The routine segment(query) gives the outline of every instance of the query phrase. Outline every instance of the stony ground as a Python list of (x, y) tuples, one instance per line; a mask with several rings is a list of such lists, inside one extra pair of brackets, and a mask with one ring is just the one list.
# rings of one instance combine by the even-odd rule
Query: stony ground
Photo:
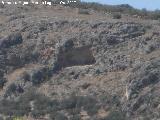
[(39, 119), (48, 120), (160, 120), (160, 31), (160, 25), (159, 21), (153, 20), (146, 20), (126, 15), (122, 15), (122, 19), (113, 19), (111, 14), (90, 10), (90, 14), (79, 14), (77, 8), (73, 8), (58, 6), (47, 7), (37, 6), (20, 6), (1, 6), (0, 11), (0, 98), (0, 119), (12, 119), (15, 117), (31, 120)]

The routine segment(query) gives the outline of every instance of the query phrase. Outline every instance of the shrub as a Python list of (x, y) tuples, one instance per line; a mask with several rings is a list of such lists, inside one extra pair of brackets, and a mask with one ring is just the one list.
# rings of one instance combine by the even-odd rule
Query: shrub
[[(56, 100), (52, 100), (52, 99), (42, 94), (34, 92), (36, 90), (31, 88), (30, 90), (18, 97), (17, 98), (16, 100), (11, 100), (3, 99), (5, 100), (0, 100), (0, 113), (6, 115), (10, 115), (11, 117), (16, 116), (22, 116), (27, 115), (30, 113), (34, 118), (38, 118), (47, 114), (49, 114), (51, 119), (58, 120), (67, 120), (67, 118), (63, 113), (59, 113), (59, 111), (63, 111), (68, 113), (72, 117), (71, 119), (75, 120), (79, 120), (80, 118), (80, 116), (79, 115), (82, 108), (90, 115), (95, 115), (100, 107), (97, 100), (92, 96), (77, 96), (73, 94), (68, 98), (66, 98), (60, 101)], [(15, 90), (15, 86), (13, 84), (10, 88), (10, 90)], [(30, 102), (33, 102), (34, 106), (34, 108), (32, 111)]]
[(12, 21), (16, 19), (20, 19), (26, 17), (23, 15), (13, 15), (15, 16), (11, 16), (9, 19), (9, 21)]
[(61, 113), (57, 113), (55, 117), (55, 120), (68, 120), (66, 116), (65, 115)]
[(89, 15), (90, 13), (88, 9), (79, 9), (78, 12), (80, 14), (84, 14)]
[(0, 120), (4, 120), (2, 116), (0, 116)]
[(148, 54), (152, 52), (156, 49), (155, 45), (151, 44), (152, 45), (148, 45), (145, 50), (146, 53)]
[(0, 8), (4, 8), (4, 4), (0, 3)]
[(48, 97), (43, 95), (40, 95), (35, 99), (34, 104), (34, 112), (33, 110), (32, 114), (34, 117), (38, 117), (42, 115), (44, 115), (50, 113), (51, 113), (58, 110), (58, 106), (59, 104), (56, 100), (52, 100)]
[(3, 48), (6, 48), (17, 45), (17, 44), (21, 44), (23, 41), (23, 39), (21, 33), (17, 32), (18, 33), (13, 33), (2, 39), (0, 46)]
[(12, 115), (21, 116), (28, 114), (28, 113), (30, 110), (29, 104), (25, 103), (26, 102), (22, 102), (10, 100), (3, 99), (5, 100), (1, 100), (0, 103), (0, 107), (1, 105), (0, 109), (0, 113), (5, 115), (9, 115), (14, 116)]
[(33, 73), (32, 80), (33, 85), (37, 85), (43, 82), (44, 80), (44, 73), (40, 71), (36, 71)]
[(56, 112), (51, 114), (49, 115), (51, 116), (49, 116), (51, 120), (68, 120), (66, 116), (65, 117), (64, 113)]
[(5, 93), (5, 97), (11, 96), (12, 94), (16, 95), (20, 93), (23, 93), (24, 91), (25, 90), (21, 87), (23, 86), (17, 85), (14, 83), (13, 83), (9, 86), (8, 87)]
[(22, 77), (25, 82), (32, 80), (31, 79), (29, 73), (25, 72), (24, 72), (22, 76), (24, 77)]
[(81, 115), (77, 114), (78, 115), (72, 115), (74, 116), (70, 117), (70, 120), (81, 120)]
[(5, 97), (10, 96), (16, 92), (17, 86), (15, 83), (13, 83), (9, 85), (5, 93)]
[(154, 11), (149, 13), (151, 19), (157, 20), (160, 19), (160, 10), (156, 10)]
[(32, 73), (31, 77), (31, 81), (33, 85), (38, 85), (44, 82), (45, 81), (47, 81), (51, 75), (51, 71), (50, 68), (39, 68), (41, 69), (34, 70)]
[(0, 88), (4, 88), (2, 87), (5, 85), (6, 81), (5, 79), (0, 79)]
[[(5, 100), (0, 100), (0, 113), (5, 115), (16, 116), (21, 116), (28, 115), (28, 113), (32, 112), (31, 113), (35, 118), (44, 115), (56, 112), (59, 108), (59, 102), (56, 100), (52, 100), (48, 97), (42, 94), (36, 93), (34, 89), (32, 89), (23, 94), (15, 100), (11, 100), (3, 99)], [(34, 105), (34, 110), (32, 111), (31, 112), (31, 108), (30, 102), (33, 101)]]
[(96, 99), (94, 97), (90, 96), (75, 96), (73, 95), (67, 99), (62, 100), (61, 103), (61, 109), (65, 110), (66, 108), (68, 112), (71, 112), (69, 113), (73, 115), (74, 113), (75, 115), (79, 113), (82, 107), (87, 111), (89, 115), (93, 115), (97, 113), (100, 106), (96, 103), (98, 103)]
[[(10, 100), (6, 99), (0, 100), (0, 113), (6, 115), (17, 116), (21, 116), (28, 115), (28, 114), (31, 110), (30, 105), (30, 101), (32, 101), (36, 99), (36, 98), (39, 99), (38, 97), (38, 93), (36, 93), (34, 89), (31, 88), (29, 91), (25, 91), (27, 92), (23, 94), (15, 100)], [(12, 92), (16, 90), (15, 88), (16, 86), (15, 84), (11, 84), (9, 89), (6, 91), (8, 91), (7, 94), (9, 91), (13, 91)]]
[[(149, 11), (145, 9), (139, 10), (141, 9), (136, 9), (131, 6), (127, 4), (117, 5), (106, 5), (93, 2), (77, 2), (77, 3), (73, 5), (74, 4), (67, 4), (71, 7), (74, 7), (82, 9), (92, 9), (98, 11), (109, 12), (114, 14), (116, 12), (120, 12), (121, 14), (136, 15), (142, 17), (140, 18), (150, 19), (154, 19), (156, 20), (160, 18), (160, 10), (150, 11)], [(121, 17), (119, 16), (118, 18), (114, 18), (116, 19), (120, 19)]]
[(125, 116), (124, 115), (121, 111), (111, 111), (109, 115), (105, 118), (102, 120), (126, 120)]
[(56, 100), (52, 100), (48, 97), (42, 94), (35, 92), (35, 89), (34, 88), (30, 88), (32, 89), (28, 91), (19, 98), (19, 102), (23, 102), (29, 104), (30, 104), (31, 100), (34, 104), (34, 110), (30, 112), (32, 113), (30, 114), (34, 115), (32, 116), (36, 118), (46, 114), (52, 113), (58, 110), (59, 102)]
[(71, 109), (75, 108), (77, 103), (76, 96), (72, 96), (72, 97), (65, 99), (61, 101), (61, 109)]
[(102, 104), (103, 102), (103, 105), (110, 105), (111, 107), (116, 106), (116, 107), (120, 105), (120, 97), (115, 95), (103, 94), (104, 95), (100, 96), (100, 100)]
[(19, 101), (22, 102), (23, 101), (27, 103), (30, 101), (34, 101), (37, 97), (38, 99), (39, 94), (36, 92), (35, 88), (31, 87), (31, 88), (19, 97)]
[(121, 17), (122, 17), (120, 13), (113, 13), (113, 19), (121, 19)]

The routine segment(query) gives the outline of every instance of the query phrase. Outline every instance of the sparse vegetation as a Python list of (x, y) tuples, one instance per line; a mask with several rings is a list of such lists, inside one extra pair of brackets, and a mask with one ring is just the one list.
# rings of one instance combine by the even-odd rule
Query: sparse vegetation
[(125, 114), (120, 111), (114, 110), (110, 112), (110, 114), (105, 118), (101, 120), (126, 120), (125, 116), (123, 115)]
[(121, 17), (122, 17), (120, 13), (113, 13), (113, 19), (121, 19)]
[(5, 93), (6, 98), (8, 96), (10, 96), (15, 93), (17, 89), (17, 85), (14, 83), (13, 83), (9, 85)]
[(48, 97), (44, 95), (41, 95), (41, 94), (37, 96), (39, 98), (35, 98), (34, 103), (34, 111), (32, 111), (32, 115), (35, 117), (39, 117), (43, 115), (51, 113), (51, 114), (59, 109), (59, 102), (56, 100), (52, 100)]
[(57, 112), (55, 116), (56, 117), (51, 118), (53, 119), (58, 120), (68, 120), (68, 118), (62, 113)]
[(78, 12), (80, 14), (84, 14), (89, 15), (90, 13), (88, 9), (79, 9)]
[(8, 116), (15, 116), (13, 115), (20, 116), (27, 115), (30, 109), (29, 104), (25, 102), (21, 101), (22, 102), (9, 100), (3, 99), (5, 100), (1, 100), (0, 103), (0, 107), (1, 105), (0, 109), (0, 113), (5, 115)]
[(4, 4), (0, 3), (0, 8), (4, 8)]
[[(66, 119), (65, 115), (64, 115), (61, 113), (59, 113), (55, 116), (54, 112), (55, 113), (62, 110), (67, 112), (70, 114), (74, 114), (75, 116), (79, 114), (82, 108), (87, 111), (89, 115), (93, 115), (97, 113), (97, 112), (100, 107), (98, 104), (98, 102), (95, 97), (89, 96), (75, 96), (73, 95), (68, 98), (64, 99), (60, 101), (56, 100), (51, 100), (51, 98), (41, 94), (29, 91), (29, 92), (26, 93), (20, 96), (17, 101), (11, 100), (5, 100), (5, 99), (0, 101), (1, 108), (0, 109), (0, 113), (4, 114), (5, 115), (16, 116), (14, 115), (19, 116), (28, 115), (29, 112), (31, 112), (33, 117), (36, 118), (37, 118), (44, 115), (49, 114), (51, 118), (55, 118), (58, 120), (62, 119), (60, 118)], [(34, 105), (34, 109), (35, 110), (31, 111), (31, 101), (33, 101)]]
[(48, 80), (50, 76), (50, 69), (48, 68), (41, 68), (43, 69), (33, 71), (33, 74), (31, 78), (31, 83), (32, 81), (33, 85), (38, 85), (42, 83), (43, 83), (43, 82)]
[(4, 120), (3, 117), (0, 116), (0, 120)]
[(22, 76), (23, 76), (23, 80), (26, 82), (31, 80), (30, 76), (31, 77), (27, 72), (24, 72)]
[[(139, 10), (127, 5), (104, 5), (96, 3), (86, 3), (80, 2), (78, 3), (63, 6), (59, 5), (51, 6), (42, 6), (30, 5), (14, 7), (9, 7), (5, 5), (0, 14), (0, 103), (0, 116), (5, 117), (9, 120), (13, 120), (14, 117), (22, 117), (27, 116), (33, 119), (39, 119), (60, 120), (79, 120), (83, 119), (98, 120), (129, 120), (124, 117), (130, 115), (129, 118), (134, 118), (159, 119), (159, 105), (160, 63), (159, 59), (160, 33), (160, 29), (159, 22), (155, 20), (145, 20), (148, 19), (160, 19), (159, 10), (153, 11), (148, 11), (145, 9)], [(15, 31), (19, 33), (11, 33)], [(71, 7), (76, 7), (75, 9)], [(146, 116), (149, 112), (150, 114)]]
[(0, 79), (0, 88), (4, 88), (2, 87), (5, 85), (6, 81), (5, 79)]
[(136, 9), (131, 6), (127, 4), (117, 5), (105, 5), (93, 2), (92, 3), (86, 2), (77, 2), (79, 3), (72, 5), (74, 4), (70, 4), (69, 6), (74, 7), (85, 9), (92, 9), (94, 10), (108, 12), (114, 14), (114, 13), (119, 12), (122, 14), (127, 14), (132, 16), (133, 15), (139, 16), (139, 17), (147, 19), (151, 19), (158, 20), (160, 17), (160, 10), (150, 11), (149, 11), (145, 9), (139, 10), (141, 9)]

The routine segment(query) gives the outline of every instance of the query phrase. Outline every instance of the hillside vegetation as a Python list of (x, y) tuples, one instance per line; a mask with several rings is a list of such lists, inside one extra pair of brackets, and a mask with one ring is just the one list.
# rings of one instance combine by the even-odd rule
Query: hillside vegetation
[(103, 5), (95, 3), (87, 3), (77, 2), (76, 4), (64, 5), (55, 5), (51, 6), (30, 4), (25, 6), (19, 5), (1, 5), (0, 8), (0, 120), (156, 120), (160, 119), (160, 30), (159, 11), (154, 11), (138, 10), (128, 5), (121, 5), (115, 6)]

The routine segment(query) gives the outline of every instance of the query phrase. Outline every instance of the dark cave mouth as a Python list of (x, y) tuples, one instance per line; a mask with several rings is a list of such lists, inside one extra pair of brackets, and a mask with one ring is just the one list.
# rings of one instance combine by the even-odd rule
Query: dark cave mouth
[(64, 68), (65, 67), (80, 66), (91, 65), (95, 63), (96, 63), (96, 61), (89, 46), (82, 46), (84, 47), (72, 48), (70, 49), (59, 53), (58, 58), (58, 62), (60, 66)]

